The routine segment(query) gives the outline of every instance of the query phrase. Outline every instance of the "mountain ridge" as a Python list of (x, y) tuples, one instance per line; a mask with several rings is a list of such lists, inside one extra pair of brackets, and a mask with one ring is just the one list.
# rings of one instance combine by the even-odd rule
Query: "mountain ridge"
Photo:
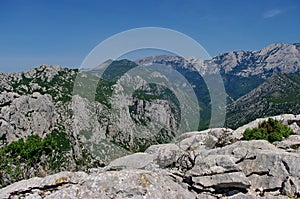
[[(177, 135), (178, 121), (182, 119), (184, 124), (188, 124), (188, 115), (180, 115), (185, 109), (181, 109), (175, 94), (163, 84), (159, 86), (150, 84), (137, 73), (128, 74), (137, 64), (128, 60), (119, 60), (105, 63), (114, 66), (108, 70), (113, 74), (103, 72), (106, 79), (98, 79), (96, 70), (90, 72), (53, 66), (42, 65), (27, 72), (0, 74), (0, 147), (21, 139), (25, 140), (34, 135), (44, 138), (50, 135), (54, 142), (61, 142), (56, 135), (63, 135), (68, 137), (68, 143), (71, 147), (70, 151), (61, 153), (60, 148), (55, 154), (65, 160), (64, 167), (53, 167), (57, 170), (48, 170), (49, 174), (63, 170), (88, 170), (91, 165), (106, 165), (113, 159), (136, 152), (144, 152), (150, 145), (167, 143), (173, 140)], [(141, 65), (156, 63), (171, 66), (189, 81), (196, 94), (201, 110), (201, 125), (197, 129), (205, 129), (209, 126), (211, 98), (202, 75), (214, 73), (223, 67), (221, 73), (228, 96), (228, 112), (226, 125), (236, 127), (247, 122), (244, 117), (254, 118), (261, 117), (264, 112), (270, 108), (270, 104), (281, 104), (277, 108), (277, 112), (266, 112), (265, 116), (270, 116), (276, 114), (291, 113), (298, 114), (299, 104), (297, 92), (299, 83), (298, 75), (299, 69), (299, 44), (293, 45), (275, 45), (253, 53), (242, 52), (225, 54), (221, 57), (206, 61), (190, 58), (186, 59), (172, 56), (159, 56), (137, 61)], [(52, 159), (42, 155), (37, 168), (29, 167), (22, 163), (5, 173), (1, 173), (5, 185), (15, 182), (13, 176), (18, 175), (17, 181), (22, 179), (20, 171), (34, 170), (26, 177), (32, 177), (44, 173), (48, 166), (57, 164)], [(259, 86), (268, 94), (259, 112), (254, 112), (257, 110), (255, 100), (260, 101)], [(147, 77), (153, 77), (163, 83), (167, 79), (164, 75), (149, 71)], [(294, 97), (287, 108), (280, 100), (290, 100), (290, 96)], [(233, 114), (229, 111), (242, 106), (246, 107)], [(251, 71), (257, 60), (260, 64), (258, 69)], [(165, 124), (164, 128), (157, 130), (157, 123)], [(295, 65), (288, 68), (290, 56)], [(259, 56), (251, 60), (245, 60), (255, 54)], [(292, 49), (292, 55), (284, 55)], [(240, 61), (231, 61), (237, 56)], [(285, 74), (280, 73), (285, 70), (291, 73)], [(222, 59), (223, 65), (216, 66)], [(118, 66), (122, 66), (122, 70), (118, 72)], [(124, 86), (121, 82), (127, 82), (128, 86)], [(278, 94), (276, 88), (283, 92)], [(100, 70), (103, 65), (95, 69)], [(275, 93), (268, 93), (273, 89)]]

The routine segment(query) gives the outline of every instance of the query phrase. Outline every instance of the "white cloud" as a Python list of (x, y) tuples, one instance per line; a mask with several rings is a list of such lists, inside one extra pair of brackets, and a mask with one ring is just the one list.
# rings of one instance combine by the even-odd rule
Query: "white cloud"
[(263, 17), (266, 18), (271, 18), (278, 15), (282, 13), (284, 11), (277, 9), (272, 9), (274, 10), (270, 10), (264, 13)]

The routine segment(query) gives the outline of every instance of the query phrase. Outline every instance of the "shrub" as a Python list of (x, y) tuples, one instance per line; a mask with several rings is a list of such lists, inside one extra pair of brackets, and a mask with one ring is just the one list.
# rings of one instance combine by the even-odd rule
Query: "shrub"
[(60, 171), (63, 164), (67, 164), (66, 154), (71, 148), (70, 141), (65, 133), (57, 130), (54, 130), (44, 138), (42, 138), (37, 135), (31, 135), (25, 140), (21, 139), (14, 141), (0, 149), (0, 187), (2, 187), (19, 180), (26, 179), (33, 175), (31, 168), (33, 168), (37, 174), (37, 172), (39, 165), (46, 167), (47, 164), (52, 171)]
[(246, 129), (243, 135), (243, 139), (246, 140), (267, 140), (272, 143), (273, 142), (277, 141), (281, 141), (284, 139), (282, 138), (287, 138), (292, 132), (292, 130), (286, 125), (281, 124), (279, 121), (271, 118), (270, 118), (266, 121), (261, 122), (257, 128), (250, 129)]

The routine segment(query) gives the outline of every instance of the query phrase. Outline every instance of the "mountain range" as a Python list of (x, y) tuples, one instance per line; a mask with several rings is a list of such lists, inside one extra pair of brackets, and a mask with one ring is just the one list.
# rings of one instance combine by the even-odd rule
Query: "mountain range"
[[(186, 131), (205, 129), (209, 128), (212, 106), (212, 100), (205, 79), (212, 78), (219, 73), (223, 81), (226, 94), (226, 102), (222, 108), (226, 109), (226, 118), (224, 126), (234, 129), (259, 117), (266, 117), (286, 113), (299, 114), (300, 102), (299, 98), (300, 84), (300, 44), (273, 44), (259, 51), (236, 51), (222, 54), (207, 60), (164, 55), (144, 58), (135, 61), (125, 60), (109, 60), (104, 64), (108, 66), (105, 71), (101, 71), (103, 64), (89, 71), (42, 65), (27, 72), (11, 73), (0, 73), (0, 145), (1, 149), (18, 140), (33, 140), (37, 143), (42, 143), (37, 147), (42, 147), (47, 140), (54, 140), (53, 148), (48, 148), (44, 151), (53, 150), (52, 156), (42, 153), (35, 159), (29, 163), (24, 162), (20, 159), (8, 159), (5, 153), (0, 153), (2, 162), (0, 170), (2, 186), (26, 178), (54, 173), (64, 170), (76, 171), (81, 170), (87, 170), (92, 167), (107, 165), (112, 160), (125, 155), (146, 150), (150, 145), (168, 143), (178, 136), (178, 131), (183, 126)], [(176, 75), (168, 81), (167, 74), (162, 74), (146, 69), (151, 64), (165, 65), (179, 72), (191, 86), (192, 91), (185, 87), (177, 92), (168, 88), (170, 81), (176, 85), (178, 79)], [(183, 93), (194, 91), (200, 110), (192, 110), (189, 105), (195, 102)], [(145, 70), (147, 75), (142, 77), (140, 72), (132, 71), (138, 66), (142, 66), (139, 70)], [(194, 120), (197, 112), (200, 113), (200, 122), (195, 124)], [(155, 79), (161, 84), (147, 83), (147, 79)], [(14, 147), (23, 146), (21, 141)], [(31, 137), (36, 134), (39, 138)], [(16, 165), (11, 168), (7, 165)], [(183, 100), (177, 96), (183, 96)]]
[[(204, 60), (193, 58), (185, 58), (170, 56), (160, 56), (143, 58), (135, 62), (142, 65), (148, 65), (152, 63), (167, 65), (172, 67), (181, 73), (189, 82), (193, 87), (203, 112), (199, 128), (204, 129), (208, 128), (211, 108), (211, 100), (209, 95), (209, 91), (205, 83), (204, 78), (213, 75), (220, 74), (222, 78), (227, 97), (227, 112), (226, 127), (235, 128), (250, 121), (256, 117), (284, 113), (284, 112), (297, 114), (299, 111), (298, 106), (294, 106), (290, 104), (290, 108), (279, 108), (275, 110), (264, 113), (264, 108), (257, 115), (255, 106), (249, 106), (247, 118), (242, 115), (236, 115), (233, 122), (232, 114), (238, 111), (232, 107), (237, 107), (235, 103), (243, 104), (246, 96), (251, 92), (258, 92), (254, 90), (264, 83), (264, 87), (272, 86), (273, 83), (279, 84), (278, 81), (282, 81), (281, 88), (281, 92), (287, 92), (285, 98), (291, 97), (296, 99), (291, 103), (298, 104), (294, 101), (299, 101), (299, 96), (294, 94), (299, 92), (298, 81), (300, 73), (300, 43), (288, 44), (277, 43), (266, 47), (258, 51), (235, 51), (219, 55), (209, 60)], [(294, 75), (282, 80), (275, 80), (282, 74), (289, 74)], [(248, 100), (247, 104), (254, 104), (256, 99), (252, 99), (248, 95)], [(265, 83), (269, 78), (273, 78), (275, 82)], [(290, 88), (285, 84), (285, 80), (289, 82), (289, 84), (294, 85)], [(270, 102), (277, 105), (279, 100)], [(263, 95), (273, 95), (270, 91)], [(270, 89), (265, 88), (265, 92)]]

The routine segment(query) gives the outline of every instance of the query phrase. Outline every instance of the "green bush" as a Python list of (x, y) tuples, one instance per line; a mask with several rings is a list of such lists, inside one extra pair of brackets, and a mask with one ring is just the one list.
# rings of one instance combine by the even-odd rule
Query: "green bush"
[(287, 138), (292, 132), (292, 130), (286, 125), (281, 124), (279, 121), (271, 118), (270, 118), (266, 121), (261, 122), (258, 127), (251, 129), (246, 129), (243, 135), (243, 139), (246, 140), (267, 140), (272, 143), (273, 142), (277, 141), (281, 141), (284, 139), (282, 138)]
[[(14, 141), (0, 149), (0, 188), (16, 181), (29, 178), (33, 173), (29, 170), (33, 167), (36, 173), (38, 169), (38, 164), (44, 167), (45, 171), (48, 164), (48, 166), (51, 171), (60, 171), (62, 165), (67, 164), (66, 154), (71, 148), (70, 141), (68, 138), (66, 133), (57, 130), (53, 130), (51, 133), (42, 138), (37, 135), (31, 135), (25, 140), (21, 139)], [(4, 181), (4, 178), (11, 180), (8, 181)]]

